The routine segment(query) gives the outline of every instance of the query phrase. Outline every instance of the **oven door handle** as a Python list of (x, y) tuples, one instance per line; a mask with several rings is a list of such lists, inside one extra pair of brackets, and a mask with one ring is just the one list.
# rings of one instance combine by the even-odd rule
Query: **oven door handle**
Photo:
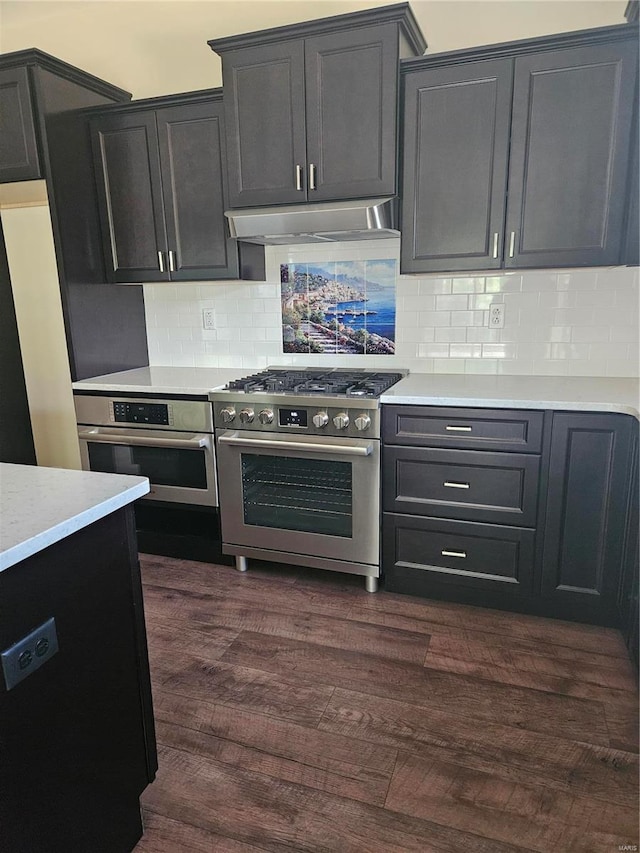
[(132, 435), (131, 433), (119, 434), (104, 432), (98, 429), (78, 430), (78, 439), (94, 443), (102, 443), (124, 445), (182, 449), (198, 449), (206, 446), (210, 442), (210, 437), (206, 435), (196, 435), (190, 438), (183, 439), (154, 437)]
[(372, 452), (372, 444), (358, 446), (333, 444), (329, 445), (317, 443), (300, 443), (283, 440), (276, 441), (265, 439), (244, 438), (233, 434), (228, 436), (224, 435), (218, 438), (219, 443), (231, 446), (261, 448), (279, 450), (290, 450), (300, 452), (322, 453), (332, 455), (357, 456), (369, 456)]

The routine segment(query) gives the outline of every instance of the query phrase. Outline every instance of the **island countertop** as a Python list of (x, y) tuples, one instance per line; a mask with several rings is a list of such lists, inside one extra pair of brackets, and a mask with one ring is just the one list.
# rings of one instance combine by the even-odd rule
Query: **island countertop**
[(639, 418), (639, 379), (633, 378), (528, 376), (524, 375), (488, 375), (411, 373), (381, 395), (382, 404), (498, 408), (567, 410), (620, 413)]
[(143, 477), (0, 463), (0, 572), (132, 502), (149, 492), (149, 480)]

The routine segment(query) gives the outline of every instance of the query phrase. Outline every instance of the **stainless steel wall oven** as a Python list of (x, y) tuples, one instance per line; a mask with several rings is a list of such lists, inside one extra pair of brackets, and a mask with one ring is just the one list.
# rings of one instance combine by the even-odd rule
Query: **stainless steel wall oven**
[(209, 400), (130, 395), (111, 396), (97, 392), (83, 394), (76, 392), (74, 397), (82, 466), (88, 470), (149, 476), (151, 492), (135, 505), (140, 550), (198, 559), (216, 559), (220, 552), (218, 506), (212, 410)]

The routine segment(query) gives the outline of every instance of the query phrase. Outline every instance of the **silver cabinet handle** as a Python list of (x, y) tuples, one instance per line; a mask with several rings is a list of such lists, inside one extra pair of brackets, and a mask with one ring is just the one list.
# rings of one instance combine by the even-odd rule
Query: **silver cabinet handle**
[(509, 253), (509, 257), (512, 258), (514, 257), (515, 247), (515, 242), (516, 232), (513, 230), (510, 234)]
[(194, 435), (189, 438), (169, 438), (141, 436), (134, 435), (130, 433), (120, 434), (116, 432), (104, 432), (98, 429), (78, 430), (78, 439), (93, 443), (115, 444), (125, 446), (140, 446), (191, 449), (196, 449), (206, 446), (210, 439), (205, 435)]
[(446, 431), (467, 432), (472, 432), (472, 426), (452, 425), (447, 425), (445, 428)]
[(175, 272), (176, 270), (175, 259), (175, 253), (171, 250), (170, 249), (168, 253), (169, 263), (169, 268), (171, 272)]
[(162, 251), (158, 251), (158, 259), (159, 269), (161, 273), (165, 273), (164, 259)]
[(316, 167), (312, 162), (309, 166), (309, 190), (317, 190), (316, 183)]
[(302, 177), (303, 171), (302, 166), (298, 164), (296, 167), (296, 191), (302, 191), (303, 187), (302, 186)]
[(451, 488), (464, 489), (469, 489), (470, 485), (469, 483), (450, 481), (444, 481), (443, 486)]
[(441, 551), (441, 556), (448, 556), (462, 558), (466, 558), (467, 555), (465, 551), (454, 551), (445, 549)]
[(233, 446), (260, 448), (280, 450), (290, 450), (300, 452), (322, 453), (329, 455), (362, 456), (372, 455), (372, 444), (356, 446), (348, 445), (329, 445), (307, 442), (274, 441), (266, 439), (243, 438), (235, 434), (220, 436), (217, 443)]
[(494, 259), (498, 257), (499, 235), (498, 231), (494, 233), (493, 242), (493, 255), (492, 255)]

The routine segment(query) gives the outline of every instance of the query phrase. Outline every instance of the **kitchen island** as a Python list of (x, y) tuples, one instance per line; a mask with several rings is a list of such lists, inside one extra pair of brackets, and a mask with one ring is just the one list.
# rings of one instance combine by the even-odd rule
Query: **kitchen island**
[[(119, 853), (132, 850), (142, 833), (139, 796), (154, 776), (157, 766), (146, 640), (132, 502), (149, 490), (147, 478), (2, 464), (0, 468), (0, 654), (4, 660), (0, 676), (0, 849), (20, 853), (38, 850)], [(33, 633), (35, 639), (21, 655), (18, 668), (31, 674), (10, 682), (11, 647)], [(55, 640), (45, 652), (38, 632), (50, 620), (54, 620)]]

